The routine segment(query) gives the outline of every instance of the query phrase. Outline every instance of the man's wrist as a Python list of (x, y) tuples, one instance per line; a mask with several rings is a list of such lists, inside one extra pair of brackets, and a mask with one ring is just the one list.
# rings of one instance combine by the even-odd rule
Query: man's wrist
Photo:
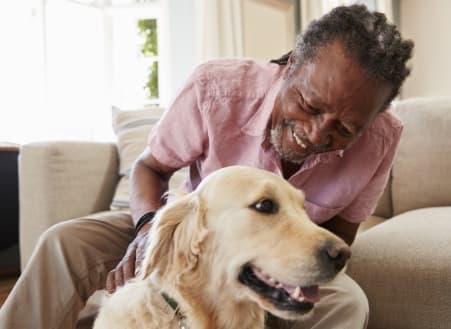
[(135, 234), (137, 235), (143, 226), (152, 221), (152, 220), (155, 216), (156, 212), (154, 211), (151, 211), (147, 212), (140, 217), (135, 226)]

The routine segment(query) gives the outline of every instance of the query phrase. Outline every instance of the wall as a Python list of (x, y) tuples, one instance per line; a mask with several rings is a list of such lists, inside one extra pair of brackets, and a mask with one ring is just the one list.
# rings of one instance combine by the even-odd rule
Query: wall
[[(240, 0), (242, 21), (243, 56), (255, 58), (267, 61), (267, 60), (279, 57), (286, 52), (292, 49), (295, 43), (293, 6), (291, 0)], [(202, 19), (196, 9), (196, 0), (171, 0), (167, 1), (169, 15), (170, 81), (170, 94), (175, 95), (176, 91), (181, 87), (186, 79), (198, 62), (196, 56), (196, 48), (201, 43), (200, 36), (196, 34), (196, 20)]]
[[(400, 0), (400, 28), (403, 36), (413, 39), (415, 43), (414, 56), (410, 63), (413, 69), (412, 73), (403, 86), (402, 98), (421, 96), (451, 96), (451, 0)], [(287, 10), (284, 0), (280, 6), (273, 5), (277, 1), (269, 0), (241, 0), (243, 13), (244, 55), (265, 60), (279, 56), (294, 45), (294, 33), (291, 17), (292, 9)], [(170, 43), (171, 71), (171, 91), (172, 95), (180, 87), (195, 65), (195, 45), (197, 41), (195, 34), (195, 25), (196, 13), (194, 7), (194, 0), (169, 0), (171, 39)], [(285, 23), (280, 25), (282, 19)]]
[(404, 37), (410, 38), (415, 42), (414, 55), (411, 61), (412, 73), (405, 83), (402, 90), (402, 98), (421, 96), (451, 96), (451, 1), (447, 0), (402, 0), (400, 4), (400, 28)]
[(295, 42), (294, 19), (294, 7), (291, 1), (279, 0), (242, 0), (243, 38), (244, 56), (267, 61), (271, 59), (277, 58), (294, 48)]
[(196, 65), (195, 54), (196, 41), (195, 32), (195, 17), (194, 0), (170, 0), (168, 3), (169, 17), (170, 51), (170, 71), (171, 79), (170, 94), (173, 96), (183, 83)]

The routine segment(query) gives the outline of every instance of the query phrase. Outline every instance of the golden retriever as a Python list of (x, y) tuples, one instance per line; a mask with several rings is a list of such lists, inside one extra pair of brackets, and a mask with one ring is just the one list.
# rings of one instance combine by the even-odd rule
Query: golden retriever
[(331, 280), (344, 266), (350, 255), (349, 247), (339, 238), (311, 222), (304, 208), (304, 194), (282, 178), (263, 170), (241, 166), (232, 166), (216, 171), (204, 179), (195, 191), (169, 203), (158, 212), (149, 236), (149, 244), (141, 276), (129, 282), (106, 299), (95, 322), (94, 329), (177, 329), (181, 328), (198, 329), (264, 329), (265, 311), (285, 319), (300, 319), (308, 314), (319, 299), (318, 285)]

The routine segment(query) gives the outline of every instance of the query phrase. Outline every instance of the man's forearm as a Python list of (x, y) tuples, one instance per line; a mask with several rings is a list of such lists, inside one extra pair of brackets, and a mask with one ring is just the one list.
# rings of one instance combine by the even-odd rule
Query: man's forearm
[(348, 245), (352, 244), (355, 238), (359, 225), (359, 224), (349, 222), (343, 219), (338, 216), (335, 216), (330, 220), (320, 225), (322, 227), (326, 229), (335, 234), (345, 241)]
[(140, 217), (147, 212), (151, 211), (155, 211), (161, 207), (164, 203), (162, 197), (168, 188), (168, 183), (169, 177), (161, 176), (141, 162), (137, 161), (132, 169), (130, 180), (130, 209), (134, 223), (136, 224)]

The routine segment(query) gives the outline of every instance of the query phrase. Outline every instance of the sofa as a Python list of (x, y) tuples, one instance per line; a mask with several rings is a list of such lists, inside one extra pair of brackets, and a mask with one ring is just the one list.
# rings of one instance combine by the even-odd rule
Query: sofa
[[(353, 254), (346, 271), (360, 284), (368, 296), (370, 307), (369, 329), (439, 329), (451, 328), (451, 98), (417, 98), (393, 102), (393, 111), (401, 118), (405, 126), (402, 138), (387, 187), (373, 215), (361, 227), (352, 248)], [(50, 226), (61, 221), (106, 211), (122, 211), (128, 207), (128, 177), (133, 161), (145, 145), (147, 132), (157, 121), (163, 110), (153, 109), (126, 111), (115, 109), (113, 113), (113, 126), (118, 140), (114, 143), (68, 142), (56, 141), (25, 144), (21, 147), (19, 171), (21, 265), (25, 266), (39, 236)], [(187, 170), (180, 170), (171, 180), (171, 188), (177, 188), (183, 181)]]

